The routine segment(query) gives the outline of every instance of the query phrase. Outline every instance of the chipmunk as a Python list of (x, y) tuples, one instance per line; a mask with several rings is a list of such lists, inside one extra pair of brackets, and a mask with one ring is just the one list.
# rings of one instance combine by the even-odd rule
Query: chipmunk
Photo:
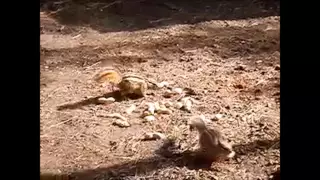
[(201, 117), (199, 118), (194, 118), (190, 121), (189, 126), (190, 124), (190, 130), (193, 130), (193, 128), (196, 128), (199, 134), (199, 148), (197, 151), (198, 154), (202, 156), (209, 160), (216, 161), (214, 160), (222, 159), (226, 159), (234, 157), (235, 153), (232, 149), (232, 146), (225, 140), (220, 131), (216, 129), (210, 124), (204, 121), (205, 120)]
[(113, 91), (115, 86), (119, 88), (122, 96), (126, 96), (130, 94), (133, 94), (144, 97), (146, 94), (147, 89), (151, 87), (157, 86), (157, 83), (149, 80), (143, 77), (136, 74), (131, 73), (123, 75), (113, 67), (108, 67), (108, 68), (99, 73), (94, 76), (95, 81), (99, 83), (103, 83), (107, 82), (111, 83)]

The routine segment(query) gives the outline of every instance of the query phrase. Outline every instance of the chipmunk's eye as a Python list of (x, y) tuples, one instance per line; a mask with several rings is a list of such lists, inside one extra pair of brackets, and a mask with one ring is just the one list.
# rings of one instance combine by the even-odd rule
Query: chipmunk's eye
[(190, 131), (194, 130), (194, 127), (190, 125), (189, 124), (189, 129)]

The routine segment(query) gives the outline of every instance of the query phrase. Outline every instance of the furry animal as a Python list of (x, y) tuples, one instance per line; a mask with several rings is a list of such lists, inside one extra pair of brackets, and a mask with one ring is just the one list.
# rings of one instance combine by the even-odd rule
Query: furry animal
[(196, 118), (193, 118), (190, 122), (190, 126), (191, 130), (195, 128), (198, 131), (199, 135), (199, 148), (197, 151), (197, 153), (206, 159), (214, 161), (217, 160), (221, 160), (230, 158), (234, 157), (235, 153), (232, 149), (232, 145), (225, 140), (220, 131), (216, 129), (212, 126), (212, 124), (207, 123), (204, 118), (200, 117)]
[(120, 90), (122, 96), (125, 96), (133, 94), (136, 95), (143, 97), (146, 95), (146, 92), (149, 87), (152, 87), (156, 85), (156, 83), (136, 74), (130, 73), (131, 74), (122, 75), (119, 71), (112, 67), (110, 67), (99, 73), (94, 76), (95, 81), (99, 83), (104, 83), (109, 82), (112, 86), (113, 91), (114, 87), (118, 87)]
[(113, 67), (109, 67), (100, 72), (95, 75), (94, 78), (95, 81), (101, 84), (104, 83), (108, 82), (109, 83), (112, 85), (112, 90), (114, 90), (114, 87), (121, 82), (122, 78), (120, 73), (114, 68)]

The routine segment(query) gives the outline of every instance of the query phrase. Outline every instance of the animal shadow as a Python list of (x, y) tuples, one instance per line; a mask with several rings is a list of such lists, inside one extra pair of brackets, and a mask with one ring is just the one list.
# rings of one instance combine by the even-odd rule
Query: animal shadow
[(90, 98), (73, 103), (70, 103), (62, 105), (57, 107), (57, 110), (73, 109), (78, 109), (84, 106), (89, 106), (87, 105), (95, 104), (95, 105), (99, 104), (98, 99), (103, 97), (107, 98), (112, 97), (118, 102), (123, 101), (124, 99), (121, 95), (120, 91), (113, 91), (100, 96)]
[(174, 162), (177, 167), (186, 167), (191, 170), (206, 169), (210, 169), (212, 164), (214, 161), (209, 160), (202, 156), (196, 152), (189, 150), (188, 150), (181, 152), (176, 152), (176, 151), (179, 147), (175, 144), (174, 140), (166, 140), (162, 146), (162, 147), (157, 150), (156, 153), (157, 154)]
[(71, 109), (79, 109), (83, 107), (83, 106), (87, 106), (93, 104), (97, 105), (99, 104), (98, 99), (103, 97), (107, 98), (112, 97), (114, 98), (116, 102), (119, 102), (130, 99), (134, 100), (142, 98), (140, 96), (133, 94), (129, 94), (125, 96), (122, 96), (120, 90), (116, 90), (118, 91), (109, 92), (103, 95), (95, 97), (90, 98), (73, 103), (70, 103), (62, 105), (57, 107), (57, 110), (62, 111), (60, 110)]

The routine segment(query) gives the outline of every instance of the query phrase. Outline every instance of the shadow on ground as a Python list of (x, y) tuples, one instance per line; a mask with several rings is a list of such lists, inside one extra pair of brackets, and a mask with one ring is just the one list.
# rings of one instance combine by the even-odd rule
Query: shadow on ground
[(100, 104), (98, 99), (101, 98), (110, 98), (110, 97), (114, 98), (116, 102), (120, 102), (124, 100), (126, 100), (126, 98), (132, 99), (133, 100), (140, 99), (140, 97), (136, 95), (132, 94), (130, 94), (125, 97), (121, 96), (121, 93), (118, 89), (117, 91), (109, 92), (103, 95), (95, 97), (89, 98), (72, 103), (67, 103), (63, 105), (58, 106), (57, 109), (58, 110), (60, 111), (68, 109), (80, 109), (85, 106), (92, 105), (92, 104), (96, 105)]
[[(78, 171), (79, 172), (73, 172), (69, 174), (63, 174), (57, 175), (45, 173), (40, 175), (40, 180), (62, 179), (60, 180), (66, 179), (89, 180), (97, 178), (112, 179), (124, 179), (130, 176), (139, 176), (158, 169), (170, 167), (186, 167), (189, 169), (210, 169), (211, 162), (204, 162), (203, 159), (196, 158), (191, 152), (179, 153), (173, 153), (175, 152), (171, 149), (175, 149), (175, 143), (171, 141), (166, 141), (156, 152), (154, 157), (139, 160), (135, 160), (127, 162), (122, 164), (118, 164), (105, 168), (101, 168)], [(241, 155), (245, 155), (259, 150), (263, 150), (275, 148), (281, 148), (277, 145), (280, 140), (278, 138), (273, 140), (261, 140), (247, 144), (237, 145), (235, 147), (235, 151)]]
[(72, 103), (68, 103), (63, 105), (58, 106), (57, 109), (57, 110), (62, 111), (60, 110), (73, 109), (80, 109), (84, 106), (87, 106), (93, 104), (99, 104), (99, 103), (98, 99), (103, 97), (106, 98), (113, 97), (118, 102), (122, 101), (124, 99), (121, 96), (120, 91), (115, 91), (113, 92), (107, 93), (103, 95), (95, 97), (89, 98), (87, 98), (87, 99)]
[[(90, 27), (101, 32), (133, 31), (170, 25), (179, 24), (192, 24), (212, 20), (233, 20), (274, 16), (280, 16), (280, 1), (274, 0), (233, 0), (229, 1), (223, 0), (200, 0), (196, 1), (186, 0), (113, 0), (58, 0), (42, 0), (40, 3), (40, 10), (47, 13), (63, 25), (80, 26)], [(67, 32), (68, 28), (63, 30)], [(41, 27), (45, 29), (46, 27)]]

